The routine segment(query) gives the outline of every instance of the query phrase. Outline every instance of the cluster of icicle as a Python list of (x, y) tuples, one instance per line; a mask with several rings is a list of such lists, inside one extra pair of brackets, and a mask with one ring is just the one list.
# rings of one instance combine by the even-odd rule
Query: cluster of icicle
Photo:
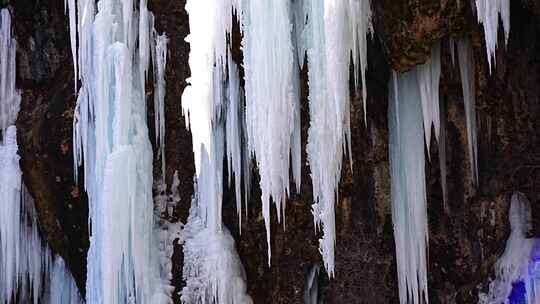
[[(250, 185), (251, 158), (256, 161), (260, 176), (262, 210), (266, 228), (269, 264), (271, 259), (270, 240), (270, 202), (274, 201), (279, 222), (284, 221), (285, 201), (291, 194), (291, 179), (297, 192), (301, 183), (300, 106), (300, 69), (307, 54), (309, 70), (311, 124), (308, 141), (308, 155), (314, 186), (313, 216), (317, 227), (322, 227), (324, 235), (319, 245), (326, 269), (331, 276), (334, 272), (335, 220), (334, 208), (341, 171), (343, 154), (347, 150), (350, 157), (350, 106), (349, 70), (351, 55), (355, 69), (355, 83), (358, 88), (360, 78), (365, 88), (367, 35), (371, 30), (371, 12), (369, 1), (362, 0), (340, 1), (304, 1), (300, 0), (256, 1), (188, 1), (186, 5), (190, 20), (190, 34), (186, 39), (190, 44), (191, 50), (189, 62), (192, 73), (182, 99), (183, 108), (193, 137), (197, 191), (190, 221), (200, 223), (192, 225), (194, 231), (214, 231), (214, 235), (229, 235), (221, 222), (223, 158), (227, 159), (230, 184), (234, 175), (238, 214), (241, 220), (242, 180), (245, 201)], [(242, 35), (242, 42), (245, 94), (240, 88), (236, 64), (231, 60), (228, 36), (232, 32), (233, 10), (238, 18)], [(194, 252), (188, 245), (198, 246), (193, 238), (186, 238), (194, 242), (184, 242), (185, 251)], [(197, 259), (186, 257), (186, 265)], [(211, 253), (207, 252), (201, 255), (211, 258)], [(367, 94), (363, 89), (364, 105)]]
[[(424, 144), (429, 154), (432, 131), (438, 144), (442, 187), (445, 205), (447, 200), (446, 181), (445, 115), (444, 111), (445, 107), (439, 97), (439, 85), (441, 73), (441, 65), (440, 42), (433, 46), (430, 60), (406, 73), (394, 73), (389, 85), (389, 151), (390, 155), (392, 215), (396, 254), (400, 303), (427, 303), (428, 294), (427, 287), (427, 244), (428, 238), (427, 205), (425, 178), (425, 159)], [(474, 85), (474, 64), (470, 42), (464, 38), (457, 43), (459, 63), (466, 117), (469, 150), (473, 183), (477, 184), (476, 151), (476, 123)], [(450, 46), (454, 53), (455, 44), (451, 41)]]
[(153, 59), (156, 106), (157, 139), (164, 168), (164, 117), (163, 102), (165, 91), (164, 75), (166, 60), (166, 38), (157, 34), (154, 28), (154, 16), (148, 11), (146, 0), (134, 1), (108, 0), (66, 0), (69, 12), (71, 45), (75, 72), (75, 87), (80, 82), (74, 122), (74, 156), (76, 168), (84, 163), (84, 181), (89, 200), (90, 244), (87, 261), (86, 302), (91, 303), (171, 303), (171, 284), (161, 276), (160, 255), (157, 251), (156, 238), (154, 234), (152, 149), (148, 135), (145, 86), (151, 61)]
[(302, 20), (307, 20), (307, 24), (297, 23), (304, 27), (302, 38), (307, 55), (308, 69), (310, 125), (308, 132), (307, 153), (312, 178), (314, 203), (312, 210), (316, 227), (322, 226), (323, 236), (320, 242), (320, 249), (326, 270), (331, 277), (334, 273), (334, 249), (336, 240), (335, 221), (335, 207), (344, 151), (347, 151), (352, 168), (350, 121), (350, 100), (349, 75), (350, 59), (352, 55), (356, 79), (360, 70), (363, 88), (364, 115), (366, 115), (366, 90), (365, 80), (367, 41), (367, 35), (371, 30), (371, 16), (370, 1), (337, 1), (312, 0), (303, 2)]
[(11, 36), (11, 16), (8, 9), (1, 9), (0, 14), (0, 210), (0, 277), (0, 303), (47, 303), (70, 304), (80, 303), (79, 295), (73, 279), (60, 257), (54, 257), (49, 248), (42, 240), (39, 231), (37, 220), (37, 215), (32, 198), (22, 183), (22, 173), (19, 165), (19, 161), (15, 122), (19, 111), (21, 96), (19, 91), (15, 88), (16, 68), (16, 41)]
[[(182, 303), (253, 303), (247, 294), (246, 277), (235, 247), (234, 239), (222, 223), (223, 175), (223, 160), (227, 155), (229, 170), (229, 184), (234, 174), (238, 212), (240, 218), (241, 212), (240, 177), (243, 171), (250, 170), (249, 165), (242, 156), (247, 153), (245, 147), (241, 143), (246, 133), (246, 127), (242, 119), (243, 93), (240, 89), (239, 74), (238, 68), (232, 60), (227, 37), (231, 33), (232, 23), (232, 1), (217, 0), (213, 1), (187, 0), (185, 8), (189, 15), (190, 34), (186, 39), (190, 44), (189, 64), (192, 76), (187, 80), (189, 84), (182, 96), (182, 105), (192, 136), (196, 172), (195, 181), (195, 193), (187, 222), (180, 234), (180, 242), (184, 247), (184, 263), (183, 274), (186, 285), (181, 292)], [(249, 174), (244, 174), (244, 184), (249, 183)], [(244, 196), (247, 201), (247, 189)]]
[(540, 300), (540, 256), (538, 256), (540, 240), (536, 239), (527, 238), (527, 234), (530, 229), (531, 218), (530, 211), (530, 204), (526, 197), (521, 193), (517, 192), (512, 195), (509, 213), (509, 219), (511, 227), (511, 231), (507, 241), (505, 250), (503, 254), (497, 261), (495, 265), (495, 270), (496, 278), (490, 283), (488, 293), (479, 293), (479, 304), (490, 304), (513, 303), (508, 301), (512, 291), (513, 287), (516, 283), (523, 282), (525, 286), (525, 296), (526, 302), (518, 302), (520, 303), (537, 304)]
[(492, 65), (492, 60), (494, 59), (498, 41), (499, 17), (502, 21), (504, 32), (505, 43), (509, 42), (508, 41), (510, 29), (510, 0), (476, 0), (476, 5), (478, 21), (483, 24), (485, 37), (486, 50), (490, 71), (491, 73)]

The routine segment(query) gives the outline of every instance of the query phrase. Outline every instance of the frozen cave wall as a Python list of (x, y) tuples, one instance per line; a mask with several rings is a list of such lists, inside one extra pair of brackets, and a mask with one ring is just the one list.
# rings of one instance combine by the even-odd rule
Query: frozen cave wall
[[(426, 60), (435, 41), (442, 39), (442, 73), (440, 96), (446, 107), (446, 133), (448, 201), (448, 213), (444, 212), (436, 143), (432, 141), (430, 160), (426, 166), (429, 237), (428, 289), (432, 303), (476, 303), (479, 288), (485, 291), (493, 270), (493, 265), (502, 252), (510, 229), (507, 217), (511, 192), (522, 191), (531, 201), (534, 236), (540, 235), (540, 81), (540, 2), (535, 0), (511, 1), (511, 32), (507, 47), (502, 42), (497, 50), (495, 68), (490, 74), (484, 46), (483, 30), (474, 13), (474, 1), (458, 0), (372, 0), (375, 35), (368, 42), (368, 119), (365, 123), (360, 93), (351, 100), (351, 128), (354, 171), (344, 161), (336, 211), (336, 236), (335, 279), (328, 280), (324, 272), (318, 277), (320, 295), (326, 303), (398, 303), (394, 244), (391, 219), (387, 115), (387, 85), (391, 69), (405, 71)], [(1, 0), (0, 6), (7, 5), (13, 10), (15, 32), (19, 45), (17, 56), (18, 84), (23, 97), (17, 124), (22, 167), (26, 184), (35, 198), (42, 231), (54, 251), (64, 257), (80, 288), (84, 286), (88, 244), (87, 203), (84, 191), (75, 184), (73, 177), (72, 124), (75, 101), (71, 52), (69, 46), (68, 20), (62, 0)], [(264, 221), (261, 214), (260, 189), (254, 186), (240, 235), (235, 205), (234, 189), (225, 189), (223, 219), (237, 242), (237, 249), (247, 274), (248, 292), (256, 303), (303, 303), (306, 277), (314, 265), (321, 262), (311, 213), (312, 193), (309, 169), (303, 160), (301, 194), (292, 196), (287, 206), (285, 226), (278, 224), (274, 208), (271, 215), (272, 264), (268, 268)], [(166, 133), (167, 185), (171, 185), (174, 171), (179, 170), (181, 199), (170, 221), (186, 221), (193, 188), (194, 168), (190, 136), (181, 113), (180, 98), (189, 75), (188, 57), (189, 45), (183, 40), (189, 31), (184, 1), (149, 0), (149, 8), (155, 14), (157, 31), (167, 33), (170, 40), (165, 107)], [(470, 36), (474, 47), (478, 138), (479, 186), (474, 189), (469, 168), (464, 108), (458, 67), (452, 64), (449, 40)], [(309, 119), (307, 99), (307, 72), (304, 65), (302, 73), (302, 159), (306, 160), (305, 149)], [(178, 291), (182, 286), (182, 250), (177, 245), (174, 255), (173, 284)], [(233, 26), (233, 60), (241, 62), (239, 28)], [(148, 105), (149, 121), (153, 121), (153, 104)], [(160, 175), (156, 159), (156, 178)], [(150, 133), (156, 132), (150, 123)]]

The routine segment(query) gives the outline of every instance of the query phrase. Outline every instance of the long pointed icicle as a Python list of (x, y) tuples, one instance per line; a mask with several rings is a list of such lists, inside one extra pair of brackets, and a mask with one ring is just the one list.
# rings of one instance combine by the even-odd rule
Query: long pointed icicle
[(313, 0), (304, 2), (304, 9), (308, 22), (304, 34), (308, 60), (310, 125), (308, 132), (307, 152), (313, 184), (313, 194), (315, 202), (312, 211), (316, 227), (322, 226), (323, 237), (320, 241), (320, 249), (326, 270), (331, 277), (334, 273), (335, 219), (334, 209), (341, 172), (343, 155), (347, 146), (349, 158), (351, 157), (350, 144), (350, 95), (349, 80), (350, 54), (353, 52), (354, 63), (355, 70), (361, 69), (365, 97), (365, 80), (366, 42), (370, 21), (369, 1), (358, 1), (354, 2)]
[(505, 37), (505, 44), (508, 42), (510, 29), (510, 0), (476, 0), (476, 5), (478, 21), (483, 24), (485, 37), (486, 49), (490, 73), (492, 69), (492, 61), (495, 57), (495, 53), (498, 43), (499, 17), (501, 18)]
[[(432, 128), (433, 128), (436, 140), (438, 144), (439, 162), (441, 177), (441, 184), (443, 195), (443, 199), (445, 210), (448, 211), (447, 204), (446, 173), (446, 158), (445, 135), (445, 124), (444, 105), (442, 100), (440, 100), (439, 89), (441, 70), (441, 51), (440, 40), (433, 46), (430, 59), (425, 63), (417, 67), (418, 71), (418, 86), (419, 84), (423, 116), (425, 140), (428, 156), (430, 158), (430, 148)], [(454, 48), (453, 40), (449, 47)]]
[(418, 71), (418, 82), (420, 89), (420, 94), (422, 106), (425, 140), (429, 158), (432, 128), (433, 125), (435, 135), (437, 140), (439, 140), (440, 129), (439, 98), (439, 87), (441, 71), (441, 65), (440, 42), (438, 42), (433, 46), (430, 59), (425, 63), (417, 67)]
[(422, 110), (420, 92), (418, 85), (418, 71), (416, 69), (403, 74), (395, 74), (389, 86), (396, 89), (390, 90), (388, 119), (389, 125), (389, 146), (391, 173), (391, 184), (392, 218), (394, 226), (399, 293), (400, 303), (404, 304), (409, 303), (418, 304), (422, 303), (422, 298), (428, 304), (427, 275), (427, 243), (428, 235), (425, 175), (425, 161)]
[[(268, 260), (270, 264), (271, 253), (270, 238), (270, 201), (274, 200), (279, 222), (285, 207), (285, 200), (290, 194), (290, 167), (291, 159), (300, 163), (300, 150), (295, 143), (300, 131), (300, 122), (295, 113), (299, 113), (298, 76), (297, 54), (293, 46), (292, 26), (293, 15), (291, 9), (291, 2), (287, 0), (277, 0), (273, 1), (243, 1), (236, 4), (240, 12), (243, 35), (242, 44), (244, 55), (247, 133), (249, 150), (256, 160), (260, 175), (261, 197), (267, 237)], [(297, 190), (300, 182), (300, 170), (293, 170)], [(301, 168), (296, 164), (292, 164), (292, 168)]]
[(164, 178), (165, 176), (165, 166), (166, 162), (165, 157), (165, 101), (166, 87), (165, 72), (167, 61), (167, 56), (168, 52), (167, 47), (168, 39), (166, 35), (158, 35), (154, 32), (155, 40), (155, 51), (153, 67), (154, 66), (154, 81), (155, 85), (154, 98), (155, 131), (156, 143), (158, 147), (159, 158), (161, 159), (161, 173)]
[(229, 176), (228, 181), (230, 187), (233, 175), (234, 177), (236, 204), (240, 230), (241, 232), (242, 218), (241, 214), (242, 208), (241, 175), (242, 177), (242, 144), (241, 140), (242, 122), (242, 118), (241, 114), (243, 98), (242, 91), (240, 87), (240, 83), (238, 67), (233, 61), (229, 51), (228, 58), (228, 77), (227, 94), (226, 125), (226, 150)]
[(477, 138), (476, 115), (475, 88), (474, 65), (474, 60), (472, 47), (469, 40), (463, 39), (458, 41), (458, 57), (461, 79), (465, 109), (467, 132), (468, 150), (471, 174), (473, 185), (478, 186), (478, 181), (477, 149)]

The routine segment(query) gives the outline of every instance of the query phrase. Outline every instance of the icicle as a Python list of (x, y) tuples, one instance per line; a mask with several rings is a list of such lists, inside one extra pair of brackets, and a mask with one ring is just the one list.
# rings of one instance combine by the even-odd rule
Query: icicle
[[(360, 74), (362, 85), (362, 95), (364, 115), (364, 120), (367, 126), (367, 87), (366, 80), (367, 58), (367, 35), (373, 32), (371, 17), (372, 14), (370, 0), (348, 0), (348, 8), (347, 12), (349, 15), (349, 26), (352, 30), (352, 40), (353, 44), (351, 47), (352, 55), (354, 66), (355, 87), (359, 89), (358, 74)], [(343, 0), (332, 0), (337, 4)]]
[(77, 29), (76, 20), (77, 22), (76, 11), (75, 0), (64, 0), (65, 7), (68, 11), (70, 26), (69, 24), (70, 32), (70, 45), (72, 53), (73, 66), (74, 70), (74, 91), (77, 92), (77, 83), (79, 79), (78, 72), (77, 57), (78, 59), (77, 52), (77, 39), (76, 41), (77, 33)]
[(165, 34), (161, 35), (155, 35), (155, 42), (154, 71), (154, 81), (155, 85), (154, 100), (155, 126), (156, 143), (158, 147), (159, 158), (161, 159), (161, 173), (164, 178), (165, 174), (165, 104), (166, 84), (165, 75), (167, 60), (167, 47), (168, 39)]
[(448, 43), (449, 49), (450, 51), (452, 66), (455, 66), (455, 54), (456, 42), (454, 38), (450, 37), (449, 36)]
[(492, 67), (492, 61), (495, 57), (495, 51), (497, 47), (498, 41), (499, 17), (500, 16), (504, 30), (505, 40), (505, 45), (508, 41), (510, 29), (510, 0), (476, 0), (477, 15), (479, 23), (483, 24), (485, 37), (486, 49), (489, 67), (491, 73)]
[(428, 304), (427, 277), (427, 242), (428, 234), (425, 177), (424, 133), (422, 123), (422, 110), (420, 92), (418, 85), (419, 71), (416, 69), (407, 73), (395, 75), (392, 85), (396, 90), (390, 90), (388, 119), (390, 140), (389, 145), (391, 172), (391, 184), (392, 218), (394, 226), (394, 237), (396, 245), (396, 255), (400, 303), (422, 303), (422, 299)]
[(493, 304), (508, 303), (508, 298), (511, 293), (512, 289), (514, 283), (525, 282), (528, 303), (538, 303), (539, 299), (537, 295), (539, 290), (537, 258), (538, 254), (537, 249), (540, 239), (527, 239), (526, 235), (530, 228), (530, 203), (522, 193), (517, 192), (512, 195), (509, 213), (509, 219), (511, 228), (511, 232), (506, 244), (505, 251), (495, 264), (495, 269), (496, 279), (489, 284), (489, 294), (479, 293), (479, 304)]
[(16, 62), (15, 60), (17, 44), (15, 39), (11, 37), (11, 16), (8, 9), (1, 9), (0, 12), (0, 130), (4, 130), (9, 126), (14, 124), (20, 107), (20, 92), (15, 88)]
[(448, 198), (447, 181), (446, 153), (446, 108), (444, 102), (442, 99), (439, 105), (440, 119), (440, 134), (438, 142), (439, 164), (440, 168), (441, 180), (441, 185), (443, 196), (443, 204), (445, 212), (449, 214)]
[(306, 284), (304, 294), (304, 304), (318, 304), (320, 299), (318, 297), (318, 285), (320, 266), (317, 262), (311, 268), (306, 279)]
[(418, 83), (420, 90), (420, 96), (421, 100), (424, 126), (425, 142), (429, 157), (431, 139), (432, 125), (434, 128), (436, 139), (438, 142), (440, 133), (439, 94), (439, 88), (441, 69), (440, 41), (433, 46), (430, 59), (425, 63), (417, 67), (418, 71)]
[(242, 123), (240, 113), (242, 110), (243, 98), (242, 100), (243, 92), (240, 87), (240, 82), (238, 68), (233, 61), (229, 51), (228, 56), (228, 75), (227, 98), (228, 101), (226, 119), (226, 149), (229, 179), (229, 187), (231, 184), (232, 176), (234, 176), (236, 203), (240, 229), (241, 230), (242, 193), (241, 192), (242, 158), (241, 139)]
[(335, 217), (334, 208), (342, 167), (342, 156), (347, 146), (350, 163), (352, 167), (352, 159), (350, 133), (350, 97), (349, 78), (350, 56), (352, 51), (355, 70), (361, 68), (364, 98), (365, 98), (365, 76), (366, 36), (370, 28), (370, 14), (369, 1), (356, 1), (352, 2), (313, 0), (304, 3), (305, 14), (308, 20), (304, 34), (308, 60), (310, 124), (308, 132), (307, 154), (312, 176), (314, 201), (313, 210), (314, 220), (317, 227), (322, 225), (323, 237), (320, 241), (320, 251), (323, 257), (324, 265), (329, 275), (334, 275)]
[[(270, 199), (275, 202), (279, 222), (285, 208), (285, 201), (290, 192), (289, 186), (290, 182), (289, 174), (291, 159), (299, 163), (298, 151), (295, 147), (295, 141), (300, 132), (299, 121), (296, 114), (299, 110), (297, 54), (293, 47), (292, 27), (293, 19), (290, 0), (278, 0), (276, 1), (247, 1), (239, 5), (241, 10), (243, 36), (242, 45), (244, 54), (247, 135), (250, 154), (255, 156), (261, 178), (260, 183), (262, 193), (263, 215), (266, 227), (268, 250), (268, 259), (270, 263)], [(294, 178), (298, 186), (300, 179), (298, 170), (293, 170)], [(300, 168), (296, 164), (292, 164), (293, 168)]]
[(478, 186), (477, 144), (476, 112), (475, 95), (475, 88), (474, 65), (473, 51), (469, 40), (461, 39), (463, 40), (458, 41), (458, 54), (459, 64), (463, 94), (465, 108), (467, 132), (468, 150), (472, 182), (474, 186)]

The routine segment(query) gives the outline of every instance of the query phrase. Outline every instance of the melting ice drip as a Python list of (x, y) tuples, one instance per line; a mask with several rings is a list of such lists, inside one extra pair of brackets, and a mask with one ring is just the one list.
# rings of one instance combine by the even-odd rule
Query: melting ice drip
[[(355, 71), (360, 68), (363, 87), (364, 109), (365, 115), (366, 89), (365, 81), (367, 33), (371, 31), (371, 10), (369, 1), (336, 1), (310, 0), (304, 2), (302, 20), (308, 20), (304, 30), (305, 47), (308, 59), (310, 126), (308, 133), (307, 153), (310, 166), (315, 202), (312, 210), (316, 227), (322, 226), (324, 234), (320, 242), (320, 249), (326, 270), (331, 277), (334, 273), (335, 219), (335, 202), (341, 174), (342, 156), (346, 148), (352, 165), (350, 126), (350, 99), (349, 78), (350, 56), (352, 51)], [(299, 21), (296, 26), (304, 26)]]
[(0, 148), (0, 207), (2, 211), (0, 215), (0, 303), (47, 303), (70, 304), (80, 303), (80, 298), (74, 280), (59, 256), (54, 258), (48, 246), (44, 244), (39, 233), (37, 215), (32, 198), (22, 183), (22, 173), (19, 166), (18, 149), (15, 122), (19, 110), (21, 97), (20, 92), (15, 88), (16, 64), (16, 41), (11, 36), (11, 15), (7, 9), (1, 9), (0, 14)]
[(487, 294), (483, 293), (479, 293), (479, 304), (535, 304), (540, 303), (540, 239), (535, 239), (527, 238), (526, 236), (530, 228), (530, 204), (526, 197), (521, 193), (517, 192), (512, 195), (511, 204), (509, 211), (509, 217), (511, 228), (510, 236), (507, 241), (505, 251), (495, 264), (495, 273), (496, 277), (489, 285), (489, 290)]
[(508, 41), (510, 29), (510, 0), (476, 0), (476, 4), (478, 21), (483, 24), (485, 37), (486, 49), (490, 71), (491, 73), (492, 65), (492, 60), (495, 56), (495, 52), (498, 43), (499, 17), (501, 18), (505, 37), (505, 45)]
[[(170, 300), (168, 283), (160, 280), (160, 268), (153, 232), (154, 226), (152, 188), (152, 153), (146, 121), (146, 99), (145, 84), (152, 53), (157, 54), (154, 63), (156, 88), (157, 134), (162, 152), (164, 141), (163, 113), (165, 49), (163, 38), (158, 37), (154, 29), (154, 17), (148, 10), (145, 0), (138, 1), (102, 0), (96, 4), (93, 0), (68, 0), (72, 48), (76, 81), (81, 80), (74, 120), (74, 157), (76, 167), (84, 163), (84, 180), (89, 199), (91, 234), (88, 256), (87, 303), (166, 303)], [(154, 52), (156, 38), (158, 47)]]

